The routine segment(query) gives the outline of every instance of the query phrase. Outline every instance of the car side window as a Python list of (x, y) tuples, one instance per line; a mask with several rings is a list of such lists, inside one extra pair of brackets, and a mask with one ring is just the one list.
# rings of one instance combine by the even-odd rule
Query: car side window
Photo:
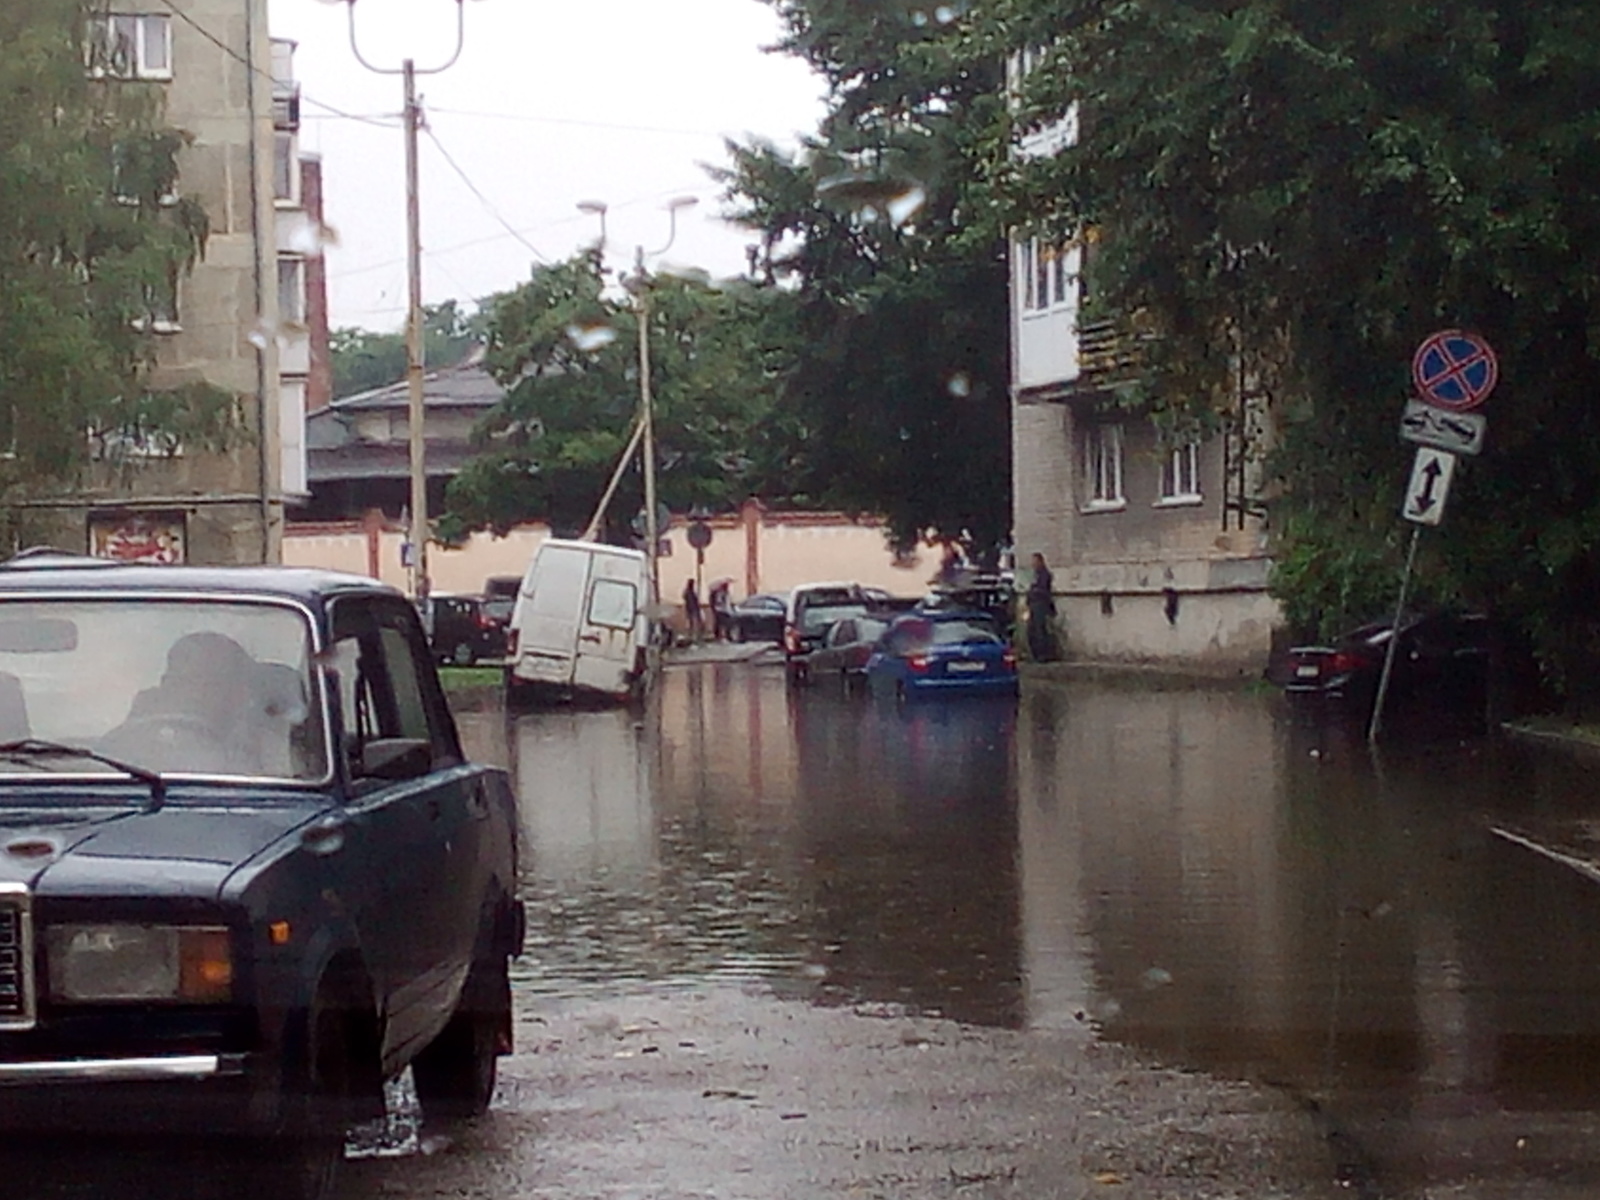
[(330, 662), (338, 676), (343, 723), (341, 750), (351, 779), (400, 779), (417, 777), (460, 758), (460, 749), (415, 621), (401, 603), (387, 604), (364, 599), (342, 601), (335, 606)]

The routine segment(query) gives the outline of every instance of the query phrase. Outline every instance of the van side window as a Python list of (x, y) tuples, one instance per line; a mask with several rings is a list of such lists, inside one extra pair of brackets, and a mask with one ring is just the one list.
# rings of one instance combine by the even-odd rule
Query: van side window
[(594, 584), (590, 599), (588, 618), (590, 623), (625, 629), (631, 628), (634, 623), (636, 607), (636, 588), (631, 584), (611, 579), (597, 579)]

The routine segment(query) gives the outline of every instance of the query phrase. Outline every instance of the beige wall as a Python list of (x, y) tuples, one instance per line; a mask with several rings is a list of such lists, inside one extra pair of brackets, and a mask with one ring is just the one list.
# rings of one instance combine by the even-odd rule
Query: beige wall
[[(926, 546), (899, 564), (888, 549), (882, 525), (870, 522), (852, 522), (824, 514), (809, 520), (785, 517), (756, 525), (754, 589), (746, 589), (747, 527), (729, 518), (712, 522), (713, 537), (699, 575), (706, 585), (721, 577), (733, 578), (735, 599), (751, 591), (782, 591), (804, 582), (847, 579), (909, 597), (923, 594), (941, 559), (936, 547)], [(367, 574), (370, 548), (376, 538), (379, 577), (403, 590), (407, 581), (399, 560), (403, 531), (385, 528), (370, 535), (352, 524), (288, 526), (284, 541), (283, 560), (290, 565), (315, 566)], [(530, 524), (502, 538), (476, 533), (465, 546), (455, 549), (430, 548), (429, 563), (434, 593), (481, 593), (486, 579), (496, 575), (522, 575), (548, 529)], [(674, 602), (696, 572), (696, 552), (687, 543), (685, 526), (677, 523), (665, 536), (672, 550), (659, 561), (662, 597)]]

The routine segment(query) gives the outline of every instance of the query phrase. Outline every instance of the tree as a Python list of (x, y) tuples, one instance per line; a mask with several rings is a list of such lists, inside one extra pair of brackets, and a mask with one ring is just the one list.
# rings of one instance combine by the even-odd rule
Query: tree
[(0, 448), (0, 495), (12, 498), (69, 483), (93, 456), (116, 463), (127, 449), (178, 444), (224, 446), (236, 433), (236, 399), (203, 383), (159, 392), (148, 384), (156, 348), (153, 335), (181, 274), (197, 260), (209, 228), (199, 203), (177, 194), (177, 159), (184, 137), (159, 121), (158, 96), (145, 85), (93, 78), (85, 68), (96, 48), (85, 43), (91, 7), (76, 0), (38, 0), (0, 10), (0, 15), (0, 212)]
[(786, 0), (774, 4), (789, 29), (782, 49), (806, 58), (830, 84), (830, 109), (819, 133), (793, 155), (759, 142), (729, 145), (735, 165), (719, 174), (738, 219), (762, 236), (757, 268), (770, 284), (795, 290), (802, 336), (779, 408), (795, 433), (794, 463), (802, 496), (811, 502), (886, 515), (896, 542), (910, 545), (924, 535), (961, 543), (980, 555), (1009, 540), (1010, 500), (1005, 247), (997, 228), (974, 229), (968, 207), (988, 108), (1001, 104), (997, 64), (963, 60), (945, 44), (939, 28), (949, 6), (920, 13), (899, 3)]
[(1587, 6), (1572, 0), (1395, 4), (1373, 1), (1251, 0), (1233, 5), (1139, 0), (995, 0), (963, 45), (985, 60), (1029, 46), (1038, 51), (1015, 118), (1021, 125), (1079, 111), (1079, 141), (1055, 158), (1023, 162), (1004, 152), (1011, 130), (1002, 127), (989, 168), (998, 219), (1063, 234), (1100, 231), (1091, 280), (1098, 311), (1140, 323), (1147, 385), (1129, 400), (1161, 408), (1214, 406), (1243, 369), (1273, 393), (1281, 446), (1272, 464), (1281, 491), (1272, 508), (1277, 591), (1295, 625), (1324, 628), (1372, 613), (1394, 595), (1405, 530), (1397, 516), (1409, 455), (1395, 434), (1412, 350), (1431, 330), (1455, 325), (1479, 330), (1501, 351), (1502, 374), (1487, 451), (1459, 477), (1446, 532), (1426, 540), (1424, 597), (1488, 607), (1523, 627), (1568, 681), (1591, 677), (1600, 636), (1593, 600), (1600, 577), (1600, 415), (1590, 400), (1600, 382), (1595, 295), (1600, 272), (1600, 157), (1592, 152), (1600, 125), (1600, 41)]
[[(408, 360), (406, 333), (379, 333), (346, 326), (331, 332), (330, 345), (334, 397), (341, 398), (390, 385), (406, 378)], [(484, 339), (482, 314), (466, 315), (454, 299), (423, 307), (423, 361), (427, 367), (459, 365)]]
[[(487, 301), (487, 366), (509, 393), (476, 433), (480, 451), (451, 484), (440, 534), (454, 539), (477, 527), (502, 531), (523, 520), (540, 519), (565, 532), (587, 525), (628, 442), (640, 403), (636, 301), (610, 292), (596, 256), (588, 253), (536, 270), (528, 284)], [(659, 499), (677, 512), (699, 507), (722, 510), (769, 489), (784, 490), (782, 457), (768, 421), (787, 344), (784, 295), (737, 283), (719, 288), (697, 279), (661, 275), (649, 279), (648, 290)], [(613, 534), (622, 534), (643, 503), (640, 477), (634, 472), (607, 514)]]

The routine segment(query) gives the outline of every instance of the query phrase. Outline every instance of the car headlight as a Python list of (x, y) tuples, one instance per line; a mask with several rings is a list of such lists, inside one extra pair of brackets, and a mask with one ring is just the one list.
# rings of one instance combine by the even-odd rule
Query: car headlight
[(51, 995), (58, 1000), (85, 1002), (125, 1001), (215, 1003), (227, 1001), (231, 995), (233, 974), (229, 931), (225, 927), (112, 924), (77, 924), (51, 927), (46, 934)]

